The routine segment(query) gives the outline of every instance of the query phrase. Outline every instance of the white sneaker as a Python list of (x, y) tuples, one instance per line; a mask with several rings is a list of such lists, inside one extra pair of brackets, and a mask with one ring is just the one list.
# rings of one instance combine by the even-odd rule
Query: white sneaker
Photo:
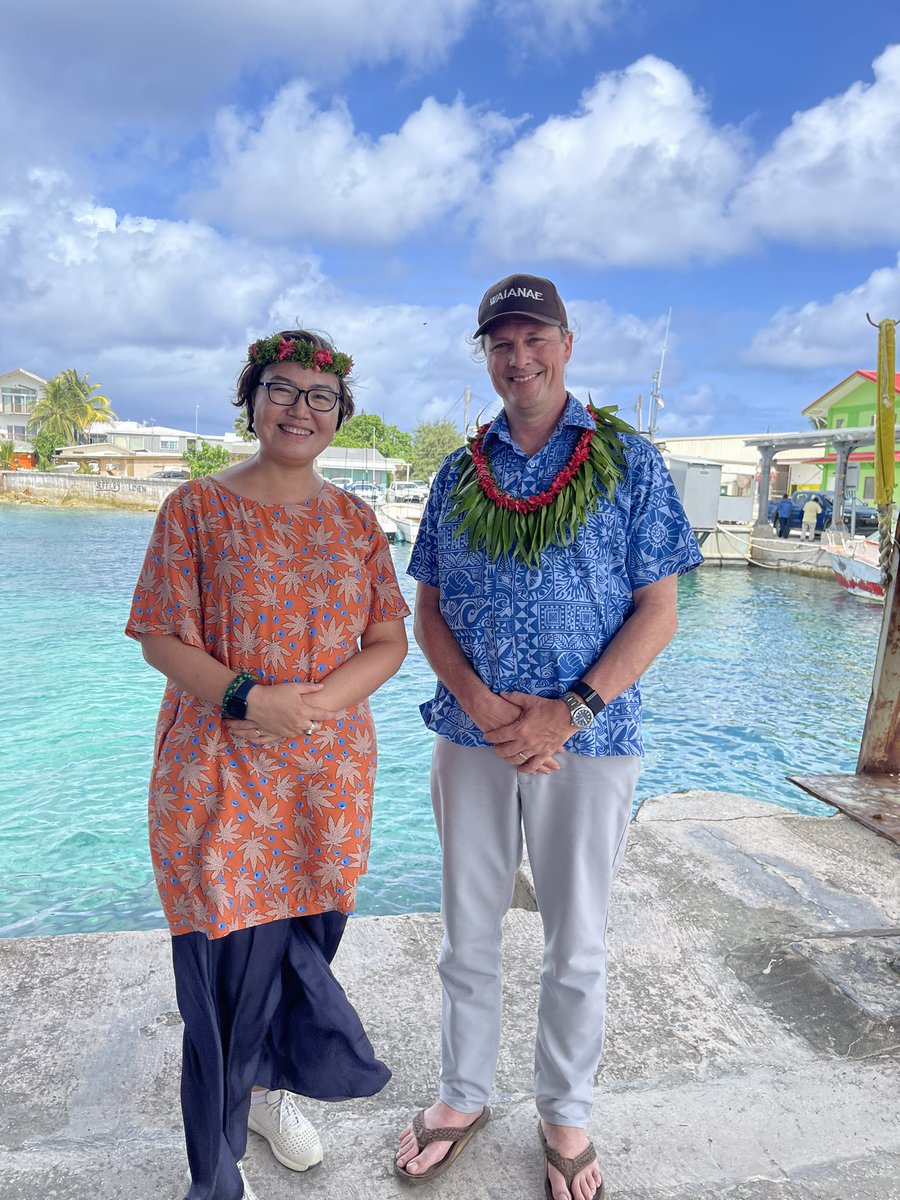
[(244, 1190), (243, 1191), (242, 1200), (259, 1200), (246, 1178), (243, 1168), (242, 1161), (238, 1161), (236, 1165), (242, 1181)]
[(292, 1170), (303, 1171), (323, 1160), (323, 1150), (316, 1130), (302, 1114), (296, 1104), (293, 1094), (285, 1090), (272, 1090), (267, 1093), (266, 1102), (251, 1105), (247, 1126), (267, 1140), (276, 1159)]

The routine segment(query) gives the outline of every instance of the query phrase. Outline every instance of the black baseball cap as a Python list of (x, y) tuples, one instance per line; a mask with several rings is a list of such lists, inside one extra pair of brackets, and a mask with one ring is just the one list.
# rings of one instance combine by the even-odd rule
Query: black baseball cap
[(528, 274), (512, 274), (501, 280), (486, 291), (478, 309), (478, 327), (473, 336), (480, 337), (492, 322), (498, 318), (513, 315), (523, 316), (568, 329), (568, 321), (566, 311), (554, 284), (548, 279)]

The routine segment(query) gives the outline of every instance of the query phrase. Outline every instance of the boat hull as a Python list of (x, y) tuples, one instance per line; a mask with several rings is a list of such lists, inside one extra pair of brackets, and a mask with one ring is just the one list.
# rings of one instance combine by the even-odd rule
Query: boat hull
[(856, 548), (827, 547), (827, 553), (839, 585), (852, 594), (867, 599), (883, 602), (885, 597), (878, 560), (877, 550), (868, 540)]

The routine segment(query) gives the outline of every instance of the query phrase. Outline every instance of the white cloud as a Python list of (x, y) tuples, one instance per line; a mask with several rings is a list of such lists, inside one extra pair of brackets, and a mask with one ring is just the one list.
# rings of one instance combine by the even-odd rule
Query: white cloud
[[(577, 333), (572, 357), (567, 372), (567, 380), (572, 388), (580, 393), (590, 391), (595, 400), (602, 391), (622, 385), (631, 385), (647, 394), (652, 376), (658, 365), (665, 329), (665, 314), (646, 321), (628, 313), (618, 313), (607, 303), (576, 300), (567, 303), (567, 311)], [(672, 352), (668, 368), (674, 369), (677, 345), (673, 336), (669, 348)]]
[(756, 365), (801, 370), (835, 366), (869, 369), (875, 360), (876, 334), (865, 319), (868, 312), (876, 323), (885, 317), (900, 317), (900, 255), (896, 265), (874, 271), (865, 282), (849, 291), (839, 293), (826, 303), (811, 301), (799, 308), (783, 308), (776, 313), (765, 327), (755, 333), (744, 359)]
[(0, 363), (23, 367), (48, 377), (72, 365), (103, 382), (115, 404), (131, 409), (124, 415), (173, 419), (187, 402), (192, 418), (197, 396), (208, 406), (214, 396), (223, 397), (219, 409), (230, 424), (227, 404), (251, 327), (255, 329), (290, 281), (295, 291), (314, 295), (323, 281), (317, 261), (311, 258), (268, 250), (239, 239), (227, 240), (200, 222), (173, 222), (121, 215), (78, 194), (62, 173), (32, 172), (27, 180), (16, 180), (16, 200), (0, 198), (0, 279), (5, 303), (0, 345)]
[[(324, 274), (316, 259), (238, 239), (227, 239), (199, 221), (178, 222), (123, 216), (78, 194), (64, 175), (34, 172), (15, 203), (0, 200), (0, 284), (8, 301), (0, 339), (0, 367), (22, 366), (46, 377), (72, 365), (103, 384), (119, 415), (192, 428), (196, 403), (201, 405), (201, 431), (223, 431), (234, 419), (229, 403), (249, 339), (300, 322), (329, 333), (339, 347), (354, 356), (358, 404), (405, 428), (447, 415), (461, 426), (465, 385), (473, 390), (472, 414), (497, 407), (483, 364), (474, 361), (467, 337), (474, 324), (478, 287), (467, 303), (385, 303), (340, 288)], [(614, 311), (607, 303), (571, 300), (569, 313), (580, 331), (569, 375), (573, 389), (607, 403), (623, 389), (644, 388), (655, 366), (662, 335), (662, 317), (647, 321)]]
[(630, 0), (557, 0), (551, 5), (545, 0), (496, 0), (494, 14), (506, 25), (515, 44), (525, 51), (551, 52), (586, 41), (597, 29), (611, 25), (629, 6)]
[(328, 109), (318, 109), (308, 84), (297, 81), (283, 89), (257, 122), (229, 108), (217, 117), (213, 152), (215, 189), (188, 200), (194, 212), (266, 236), (304, 236), (328, 240), (387, 244), (427, 229), (454, 212), (481, 183), (481, 158), (497, 138), (507, 136), (514, 126), (508, 120), (469, 109), (459, 100), (448, 106), (428, 97), (398, 130), (373, 139), (357, 132), (345, 103), (337, 101)]
[(42, 340), (51, 328), (67, 347), (94, 346), (98, 338), (130, 344), (191, 345), (240, 333), (264, 309), (283, 279), (300, 277), (312, 288), (320, 277), (315, 260), (266, 252), (239, 239), (227, 240), (200, 222), (178, 222), (120, 215), (75, 193), (64, 174), (33, 171), (15, 201), (0, 202), (0, 271), (16, 303), (6, 307), (5, 331), (27, 339), (31, 330)]
[(716, 258), (739, 250), (742, 238), (723, 216), (723, 207), (743, 168), (744, 138), (734, 129), (716, 128), (708, 117), (705, 101), (682, 72), (667, 62), (648, 55), (621, 72), (603, 75), (582, 97), (578, 111), (571, 116), (554, 116), (524, 137), (500, 158), (492, 183), (477, 203), (481, 243), (487, 253), (508, 259), (527, 252), (540, 258), (599, 266), (676, 264), (694, 258)]
[[(672, 397), (666, 397), (664, 406), (658, 413), (659, 437), (692, 436), (703, 436), (711, 430), (713, 423), (721, 418), (722, 403), (715, 389), (711, 384), (705, 382), (689, 392), (673, 391)], [(645, 402), (644, 413), (645, 423), (649, 418), (649, 413)]]
[(66, 0), (31, 0), (5, 7), (0, 55), (0, 110), (18, 114), (0, 133), (0, 149), (5, 165), (52, 161), (71, 162), (71, 146), (120, 149), (132, 140), (159, 139), (155, 151), (165, 157), (173, 137), (186, 138), (202, 130), (219, 104), (242, 77), (255, 78), (257, 88), (265, 88), (267, 72), (278, 82), (289, 69), (321, 84), (334, 84), (355, 66), (400, 63), (415, 72), (442, 60), (465, 33), (478, 0), (385, 0), (376, 6), (365, 0), (254, 0), (157, 0), (137, 6), (116, 0), (96, 0), (78, 5)]
[(900, 238), (900, 206), (896, 200), (900, 187), (900, 45), (889, 46), (873, 63), (874, 83), (854, 82), (845, 92), (793, 117), (791, 125), (778, 136), (771, 150), (758, 161), (734, 199), (733, 212), (737, 220), (753, 226), (767, 236), (806, 244), (871, 245)]

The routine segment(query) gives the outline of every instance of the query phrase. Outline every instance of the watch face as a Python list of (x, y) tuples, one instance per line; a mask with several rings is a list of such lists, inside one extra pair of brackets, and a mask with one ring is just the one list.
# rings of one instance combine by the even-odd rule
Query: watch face
[(589, 728), (593, 723), (594, 715), (589, 708), (576, 693), (570, 691), (564, 694), (563, 699), (569, 708), (572, 723), (578, 730)]
[(580, 705), (572, 710), (572, 716), (573, 724), (579, 729), (585, 729), (589, 727), (593, 724), (594, 717), (590, 709), (585, 705)]

